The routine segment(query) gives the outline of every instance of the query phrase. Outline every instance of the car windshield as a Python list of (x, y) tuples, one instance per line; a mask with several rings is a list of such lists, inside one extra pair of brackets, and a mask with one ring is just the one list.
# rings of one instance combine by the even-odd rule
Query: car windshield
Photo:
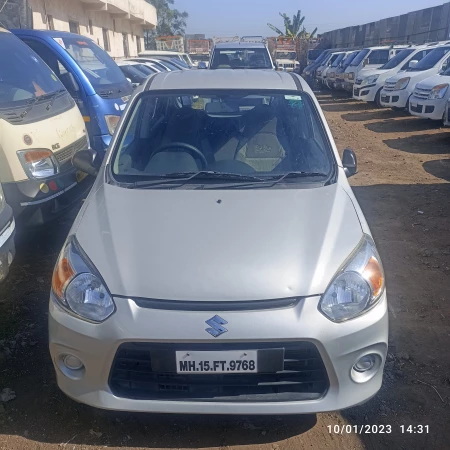
[(317, 60), (317, 59), (323, 52), (323, 50), (321, 49), (313, 49), (308, 51), (308, 59), (311, 60)]
[(314, 175), (314, 180), (323, 181), (329, 178), (334, 168), (335, 160), (321, 120), (312, 99), (307, 93), (276, 91), (220, 91), (180, 92), (176, 94), (143, 93), (132, 107), (112, 157), (112, 172), (119, 182), (132, 183), (145, 180), (183, 177), (203, 171), (230, 177), (257, 177), (259, 181), (297, 172)]
[(141, 84), (146, 79), (147, 75), (140, 71), (137, 67), (130, 65), (122, 65), (121, 64), (120, 69), (127, 78), (134, 84)]
[(450, 51), (450, 47), (438, 47), (433, 50), (413, 67), (406, 70), (409, 71), (420, 71), (427, 70), (432, 68)]
[(96, 91), (104, 89), (111, 89), (127, 83), (122, 72), (114, 61), (107, 53), (91, 40), (80, 36), (79, 38), (71, 37), (58, 38), (56, 39), (66, 50), (73, 58), (81, 68)]
[(353, 52), (345, 58), (342, 62), (342, 68), (345, 70), (351, 63), (358, 54), (360, 52)]
[(138, 63), (134, 65), (133, 66), (141, 72), (148, 76), (158, 72), (156, 70), (150, 66), (142, 63)]
[(358, 54), (353, 60), (350, 64), (350, 66), (359, 66), (360, 64), (370, 52), (370, 49), (362, 49)]
[(296, 53), (295, 51), (289, 52), (283, 52), (277, 51), (276, 53), (276, 57), (277, 59), (281, 59), (296, 60)]
[(37, 98), (65, 89), (60, 81), (44, 62), (30, 48), (11, 33), (0, 32), (0, 59), (2, 62), (0, 65), (0, 107), (1, 109), (24, 105)]
[(164, 59), (160, 59), (162, 60), (157, 61), (161, 64), (172, 71), (174, 71), (181, 70), (181, 69), (169, 61)]
[(341, 53), (343, 54), (339, 54), (332, 64), (331, 67), (338, 67), (341, 62), (344, 58), (345, 57), (345, 53)]
[(171, 58), (170, 61), (176, 65), (186, 68), (190, 68), (190, 67), (184, 60), (177, 58)]
[(385, 70), (392, 69), (396, 67), (400, 64), (409, 56), (416, 50), (412, 49), (406, 49), (401, 51), (396, 55), (396, 56), (391, 59), (385, 64), (379, 68)]
[(213, 69), (254, 69), (258, 68), (265, 69), (271, 69), (272, 66), (268, 52), (266, 48), (239, 48), (235, 49), (233, 48), (227, 49), (225, 48), (215, 49), (211, 67)]

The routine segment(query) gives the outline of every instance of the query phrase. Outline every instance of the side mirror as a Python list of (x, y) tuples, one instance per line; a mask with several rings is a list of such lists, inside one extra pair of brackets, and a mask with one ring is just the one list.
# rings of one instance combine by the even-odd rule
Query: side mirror
[(93, 176), (98, 175), (99, 163), (96, 152), (92, 150), (81, 150), (76, 152), (72, 158), (72, 162), (73, 166), (81, 171)]
[(348, 148), (344, 150), (343, 155), (342, 161), (345, 173), (346, 173), (347, 177), (351, 177), (357, 173), (357, 159), (356, 155), (353, 150), (352, 150)]
[(410, 68), (414, 68), (418, 63), (420, 61), (416, 60), (413, 60), (409, 61), (408, 67)]
[(207, 69), (207, 66), (205, 62), (204, 61), (200, 61), (198, 64), (198, 69)]

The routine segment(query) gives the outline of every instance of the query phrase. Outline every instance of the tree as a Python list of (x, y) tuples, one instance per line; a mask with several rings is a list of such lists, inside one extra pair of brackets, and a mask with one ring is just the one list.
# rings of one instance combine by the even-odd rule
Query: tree
[(174, 5), (174, 0), (145, 0), (156, 8), (157, 12), (158, 23), (155, 29), (145, 31), (145, 43), (146, 49), (156, 49), (155, 39), (157, 36), (180, 35), (184, 35), (187, 22), (189, 16), (187, 12), (181, 12), (176, 9), (172, 9), (171, 6)]
[(297, 14), (293, 16), (292, 20), (284, 13), (279, 13), (282, 18), (283, 18), (285, 31), (281, 31), (280, 29), (273, 25), (268, 23), (267, 25), (280, 36), (283, 36), (291, 38), (303, 38), (307, 39), (313, 37), (317, 31), (316, 27), (312, 33), (308, 33), (303, 25), (304, 19), (305, 21), (305, 16), (301, 17), (301, 12), (302, 11), (298, 10)]

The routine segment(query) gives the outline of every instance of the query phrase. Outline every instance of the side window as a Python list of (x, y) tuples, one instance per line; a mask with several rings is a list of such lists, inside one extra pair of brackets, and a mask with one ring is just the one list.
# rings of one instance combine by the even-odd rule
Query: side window
[(389, 61), (389, 50), (374, 50), (369, 56), (368, 60), (368, 64), (378, 64), (382, 65)]
[(77, 92), (73, 90), (73, 85), (68, 79), (69, 74), (62, 62), (55, 54), (51, 49), (44, 44), (40, 42), (33, 40), (24, 39), (24, 42), (38, 54), (57, 76), (66, 88), (72, 97), (77, 97)]
[(450, 56), (446, 58), (442, 65), (441, 70), (442, 71), (443, 71), (447, 70), (450, 66)]

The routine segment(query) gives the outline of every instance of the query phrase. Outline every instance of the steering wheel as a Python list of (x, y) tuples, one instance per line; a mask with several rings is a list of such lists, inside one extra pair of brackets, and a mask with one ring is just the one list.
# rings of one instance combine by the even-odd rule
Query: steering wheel
[(208, 163), (205, 156), (199, 149), (192, 145), (186, 143), (178, 142), (173, 142), (164, 145), (155, 150), (150, 156), (150, 160), (157, 154), (163, 152), (168, 149), (182, 149), (186, 150), (194, 157), (198, 157), (202, 164), (202, 169), (205, 169), (207, 167)]

